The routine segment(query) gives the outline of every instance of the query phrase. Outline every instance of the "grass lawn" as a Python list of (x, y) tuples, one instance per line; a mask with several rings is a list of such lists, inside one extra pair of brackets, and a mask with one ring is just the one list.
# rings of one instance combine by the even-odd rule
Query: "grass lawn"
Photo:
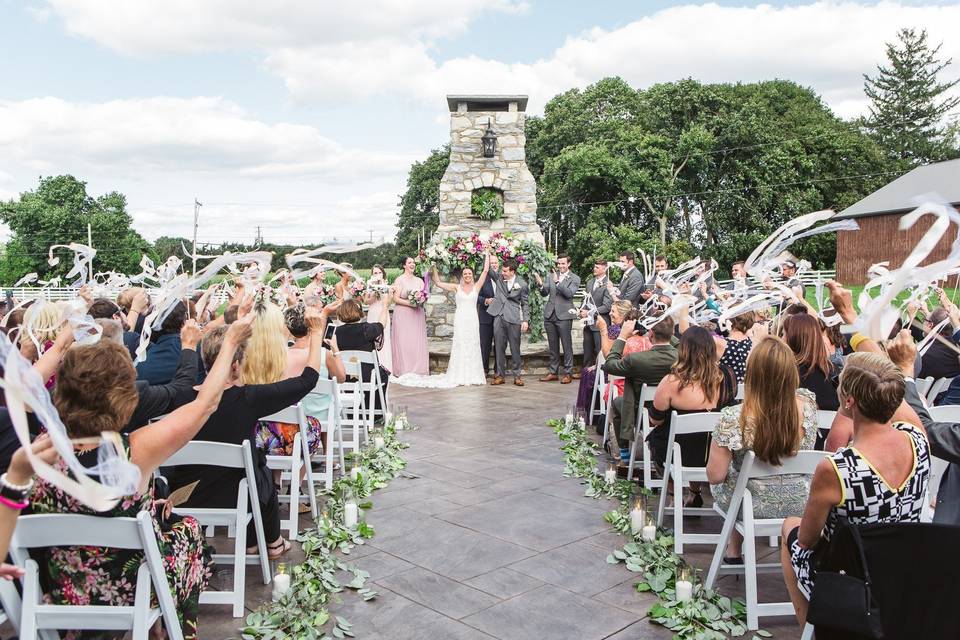
[[(851, 290), (854, 304), (859, 308), (857, 301), (860, 294), (863, 290), (863, 285), (850, 285), (845, 287)], [(945, 291), (952, 301), (957, 302), (960, 300), (960, 289), (952, 288), (945, 288)], [(816, 307), (814, 291), (814, 287), (807, 286), (805, 292), (806, 300), (812, 305)], [(931, 293), (927, 301), (928, 305), (931, 309), (939, 305), (936, 294)], [(894, 300), (898, 302), (905, 300), (908, 297), (906, 293), (902, 293)], [(827, 294), (826, 288), (824, 288), (824, 295)]]

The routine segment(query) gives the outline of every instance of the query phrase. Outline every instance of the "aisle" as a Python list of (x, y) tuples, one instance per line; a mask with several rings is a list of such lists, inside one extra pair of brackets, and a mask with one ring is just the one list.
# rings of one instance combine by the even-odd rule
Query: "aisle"
[(527, 640), (669, 638), (672, 634), (643, 620), (652, 603), (652, 597), (637, 593), (632, 586), (636, 578), (622, 567), (606, 564), (605, 557), (618, 543), (600, 516), (612, 503), (585, 499), (579, 481), (562, 477), (563, 463), (556, 436), (545, 424), (546, 418), (563, 413), (574, 400), (576, 386), (530, 382), (522, 390), (511, 385), (443, 391), (394, 388), (393, 402), (408, 405), (413, 422), (423, 428), (406, 436), (413, 445), (406, 452), (412, 479), (401, 478), (375, 496), (375, 506), (368, 518), (378, 533), (369, 547), (355, 549), (356, 564), (369, 571), (380, 597), (368, 603), (348, 595), (330, 611), (350, 619), (358, 638), (401, 640), (406, 638)]

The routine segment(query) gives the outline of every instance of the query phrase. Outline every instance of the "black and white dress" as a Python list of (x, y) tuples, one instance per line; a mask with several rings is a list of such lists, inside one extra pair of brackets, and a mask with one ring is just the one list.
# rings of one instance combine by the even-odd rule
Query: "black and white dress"
[(890, 487), (855, 447), (841, 448), (829, 458), (834, 465), (842, 487), (843, 495), (842, 501), (831, 509), (825, 525), (821, 542), (814, 548), (802, 548), (793, 534), (790, 543), (791, 561), (796, 574), (799, 588), (809, 599), (815, 577), (814, 557), (816, 549), (828, 541), (836, 527), (839, 517), (847, 518), (853, 524), (863, 524), (905, 522), (919, 522), (923, 510), (930, 473), (930, 459), (929, 446), (924, 434), (908, 423), (897, 423), (892, 426), (910, 439), (914, 455), (914, 465), (911, 472), (898, 488)]
[(749, 337), (742, 340), (736, 340), (728, 339), (722, 356), (719, 362), (720, 365), (725, 365), (731, 368), (735, 373), (738, 383), (744, 382), (746, 370), (746, 363), (753, 345), (752, 341)]

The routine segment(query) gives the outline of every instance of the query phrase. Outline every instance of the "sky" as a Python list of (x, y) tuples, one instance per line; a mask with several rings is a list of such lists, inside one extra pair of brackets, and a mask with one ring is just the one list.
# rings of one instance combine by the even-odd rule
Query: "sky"
[[(638, 88), (689, 77), (705, 82), (748, 82), (782, 77), (814, 88), (842, 118), (864, 114), (863, 76), (884, 60), (884, 45), (903, 27), (927, 28), (933, 42), (943, 42), (942, 55), (960, 60), (960, 5), (943, 1), (785, 3), (543, 0), (370, 0), (356, 3), (327, 0), (123, 0), (0, 0), (0, 200), (36, 187), (39, 176), (69, 173), (87, 182), (91, 195), (116, 190), (126, 194), (136, 229), (150, 240), (162, 235), (191, 237), (195, 197), (200, 203), (199, 242), (253, 242), (259, 229), (265, 241), (291, 244), (392, 238), (409, 165), (448, 141), (447, 93), (518, 93), (530, 95), (528, 111), (537, 115), (555, 94), (617, 74)], [(959, 63), (950, 68), (950, 78), (960, 75)]]

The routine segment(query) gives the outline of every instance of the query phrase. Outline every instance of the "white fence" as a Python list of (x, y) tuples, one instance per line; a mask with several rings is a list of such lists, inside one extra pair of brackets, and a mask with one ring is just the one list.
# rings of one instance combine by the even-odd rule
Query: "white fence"
[[(2, 290), (5, 295), (10, 294), (15, 299), (19, 301), (30, 299), (42, 299), (54, 302), (72, 300), (77, 297), (77, 289), (69, 287), (47, 288), (25, 287), (7, 288)], [(102, 297), (115, 300), (122, 289), (113, 289), (102, 287), (96, 287), (93, 291), (94, 297)], [(213, 297), (214, 302), (219, 305), (227, 301), (228, 297), (227, 293), (221, 289), (216, 292)], [(156, 299), (160, 289), (145, 289), (152, 299)]]

